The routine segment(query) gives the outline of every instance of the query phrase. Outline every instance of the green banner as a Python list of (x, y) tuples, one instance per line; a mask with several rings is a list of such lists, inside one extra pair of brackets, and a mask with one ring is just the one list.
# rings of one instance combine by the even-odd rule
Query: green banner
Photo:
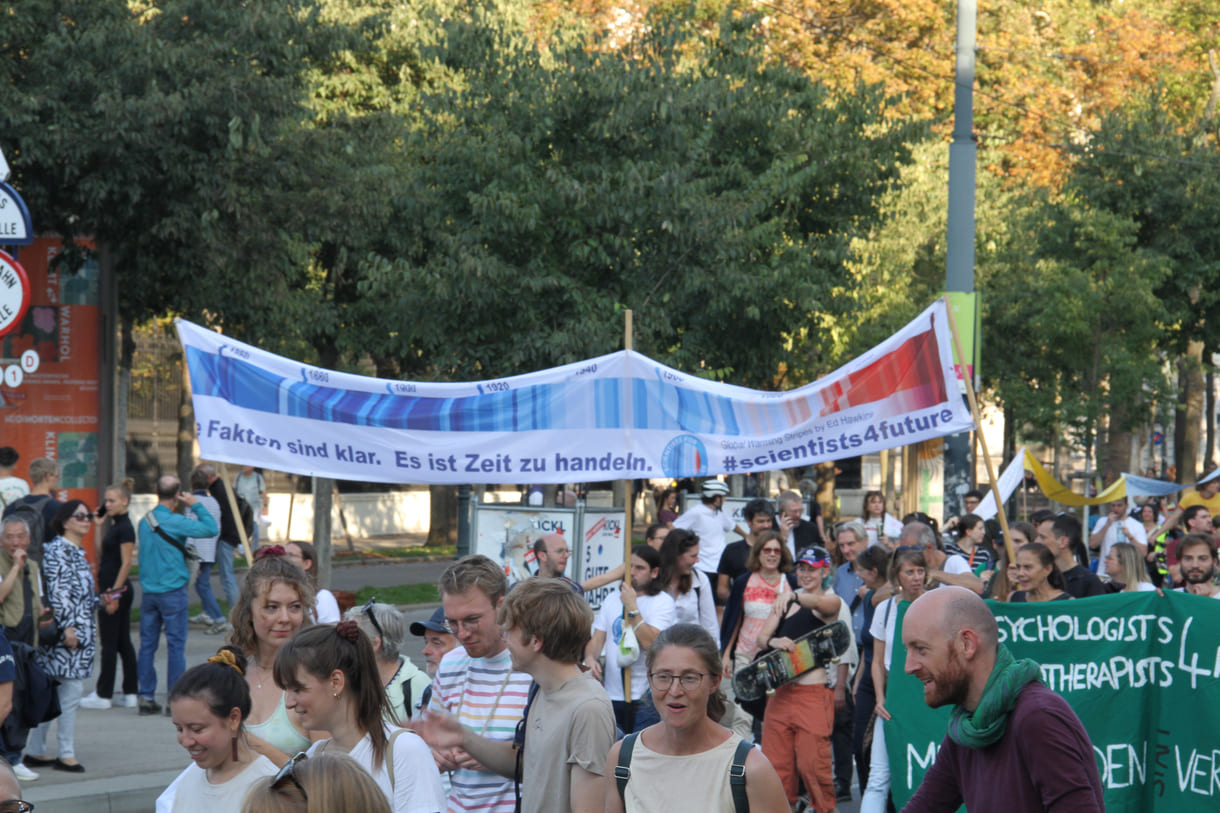
[[(1041, 665), (1043, 682), (1069, 702), (1089, 732), (1104, 791), (1106, 810), (1115, 813), (1215, 811), (1220, 808), (1220, 601), (1181, 593), (1140, 592), (1109, 595), (1079, 600), (1027, 604), (988, 602), (997, 618), (1000, 638), (1016, 658), (1032, 658)], [(934, 758), (946, 731), (949, 708), (929, 709), (923, 701), (922, 683), (904, 672), (905, 652), (901, 642), (901, 618), (908, 605), (902, 604), (885, 702), (894, 719), (886, 724), (887, 749), (890, 754), (893, 798), (899, 810), (909, 800)]]

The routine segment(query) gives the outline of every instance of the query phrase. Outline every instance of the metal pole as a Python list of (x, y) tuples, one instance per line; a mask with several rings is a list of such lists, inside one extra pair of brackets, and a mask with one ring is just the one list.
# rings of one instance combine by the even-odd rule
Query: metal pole
[[(976, 0), (957, 0), (957, 36), (955, 82), (955, 122), (950, 150), (949, 173), (946, 274), (946, 291), (972, 292), (974, 283), (975, 198), (976, 174), (976, 145), (973, 133), (973, 95), (977, 5)], [(968, 433), (960, 433), (946, 438), (944, 462), (944, 517), (960, 515), (962, 508), (961, 495), (970, 488), (973, 479), (970, 462), (971, 445)], [(962, 367), (967, 369), (973, 360), (961, 358)]]
[(471, 502), (471, 486), (468, 484), (458, 485), (458, 527), (457, 554), (459, 558), (471, 554), (471, 524), (470, 520)]

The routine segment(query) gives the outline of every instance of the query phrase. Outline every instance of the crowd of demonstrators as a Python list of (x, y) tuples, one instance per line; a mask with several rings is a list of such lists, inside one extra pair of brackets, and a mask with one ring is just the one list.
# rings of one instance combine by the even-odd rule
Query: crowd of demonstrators
[[(613, 705), (616, 724), (621, 731), (628, 733), (654, 723), (659, 719), (655, 708), (647, 694), (647, 680), (643, 670), (637, 667), (631, 669), (630, 698), (624, 691), (624, 667), (637, 663), (638, 652), (649, 648), (660, 632), (676, 623), (676, 611), (673, 597), (664, 591), (660, 578), (660, 554), (648, 545), (638, 545), (632, 549), (630, 581), (623, 584), (619, 593), (611, 593), (603, 601), (592, 627), (592, 635), (585, 648), (584, 661), (596, 679), (602, 680)], [(623, 637), (628, 627), (635, 634), (638, 650), (621, 659)], [(604, 657), (604, 667), (598, 657)]]
[[(737, 525), (730, 512), (723, 510), (724, 501), (729, 492), (728, 485), (720, 480), (711, 479), (702, 483), (700, 503), (685, 511), (674, 521), (673, 529), (689, 531), (698, 541), (698, 568), (710, 585), (717, 581), (717, 569), (726, 544), (725, 535), (732, 530), (744, 537), (748, 535), (748, 530)], [(713, 596), (717, 603), (721, 601)]]

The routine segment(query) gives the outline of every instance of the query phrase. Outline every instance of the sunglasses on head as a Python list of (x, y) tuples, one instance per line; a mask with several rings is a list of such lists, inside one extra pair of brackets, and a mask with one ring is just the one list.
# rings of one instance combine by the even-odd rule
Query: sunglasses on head
[(295, 768), (298, 763), (305, 760), (308, 755), (304, 752), (298, 752), (276, 773), (271, 782), (270, 787), (273, 789), (277, 789), (282, 786), (285, 782), (290, 781), (300, 792), (303, 799), (307, 801), (307, 793), (299, 780), (295, 777)]
[(8, 800), (0, 802), (0, 813), (28, 813), (36, 808), (33, 803), (20, 800)]
[(376, 600), (374, 595), (362, 607), (360, 612), (367, 617), (379, 636), (384, 640), (385, 636), (373, 610)]

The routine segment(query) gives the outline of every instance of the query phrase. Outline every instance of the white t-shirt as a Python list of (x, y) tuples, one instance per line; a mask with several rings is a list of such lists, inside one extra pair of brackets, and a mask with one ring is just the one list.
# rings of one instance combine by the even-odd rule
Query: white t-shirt
[(263, 777), (274, 776), (279, 769), (266, 756), (258, 755), (240, 774), (222, 784), (213, 784), (208, 781), (205, 770), (193, 763), (183, 770), (158, 798), (155, 804), (156, 813), (215, 813), (219, 811), (240, 810), (245, 797), (251, 786)]
[[(386, 796), (394, 813), (437, 813), (446, 809), (446, 801), (439, 774), (429, 748), (419, 736), (412, 732), (384, 724), (387, 739), (401, 730), (393, 742), (393, 754), (387, 752), (379, 770), (373, 771), (373, 750), (370, 736), (366, 734), (348, 755), (370, 774)], [(328, 740), (313, 743), (308, 752), (310, 756), (315, 755)], [(392, 759), (394, 767), (394, 782), (390, 781), (388, 765)], [(325, 749), (338, 751), (332, 744)]]
[[(1100, 547), (1098, 557), (1103, 563), (1111, 548), (1116, 542), (1123, 541), (1147, 546), (1147, 533), (1141, 522), (1127, 515), (1121, 522), (1125, 538), (1119, 539), (1119, 522), (1111, 522), (1107, 528)], [(1102, 523), (1107, 521), (1106, 516), (1098, 521)]]
[(884, 658), (884, 665), (887, 672), (890, 670), (892, 657), (893, 643), (893, 635), (897, 620), (897, 609), (896, 602), (901, 600), (897, 595), (882, 601), (877, 607), (870, 628), (870, 634), (877, 640), (885, 641)]
[[(605, 658), (604, 686), (611, 700), (624, 701), (621, 667), (618, 662), (618, 652), (623, 630), (623, 606), (620, 592), (614, 591), (604, 599), (594, 623), (594, 630), (606, 633), (606, 641), (603, 651)], [(641, 620), (661, 631), (676, 623), (677, 617), (674, 600), (668, 593), (662, 592), (655, 596), (637, 595), (637, 603)], [(646, 669), (642, 668), (644, 660), (642, 655), (632, 666), (632, 700), (642, 698), (647, 686)]]
[(6, 507), (16, 501), (29, 494), (29, 485), (24, 479), (13, 476), (0, 478), (0, 495)]
[(959, 575), (973, 573), (967, 558), (959, 554), (951, 554), (947, 556), (942, 569), (947, 575)]
[(719, 644), (719, 624), (717, 618), (711, 584), (706, 575), (698, 568), (692, 571), (692, 589), (685, 593), (674, 597), (675, 609), (678, 623), (693, 623), (703, 626)]
[(331, 623), (338, 623), (342, 618), (336, 598), (331, 591), (323, 588), (318, 590), (316, 594), (316, 623), (322, 624)]
[(860, 519), (868, 535), (869, 546), (883, 544), (884, 540), (880, 537), (887, 537), (895, 539), (899, 538), (903, 529), (902, 523), (887, 513), (882, 518)]
[(699, 560), (697, 566), (699, 570), (710, 573), (717, 573), (721, 556), (725, 547), (725, 534), (735, 529), (735, 523), (730, 512), (714, 509), (701, 502), (682, 513), (674, 522), (674, 528), (689, 530), (695, 534), (699, 541)]

